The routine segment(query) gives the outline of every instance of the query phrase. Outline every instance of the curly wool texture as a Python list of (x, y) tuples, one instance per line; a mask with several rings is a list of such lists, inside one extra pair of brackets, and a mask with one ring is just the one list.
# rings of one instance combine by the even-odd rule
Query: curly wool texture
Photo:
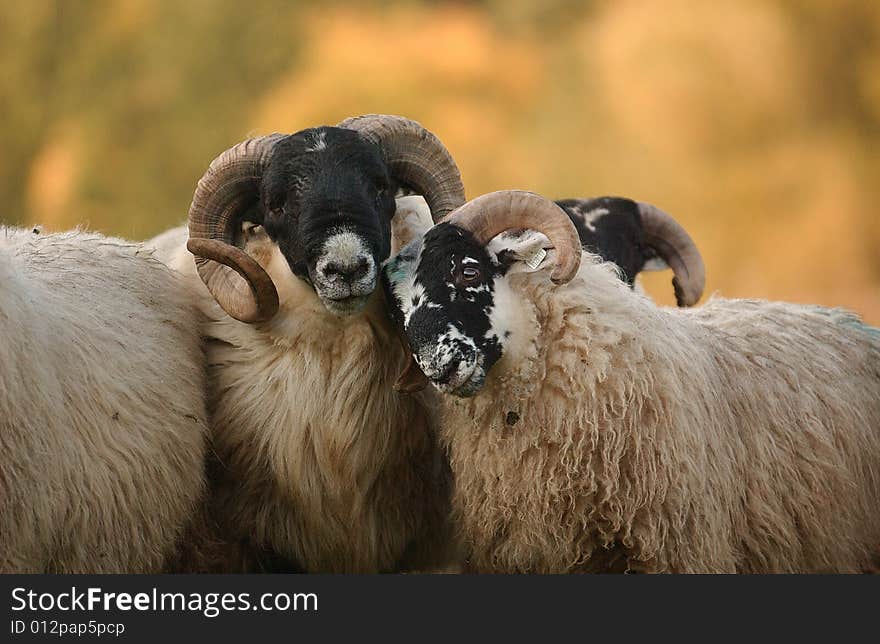
[(214, 542), (217, 560), (182, 564), (190, 568), (218, 570), (253, 569), (253, 558), (227, 546), (244, 540), (261, 551), (281, 555), (308, 572), (379, 572), (441, 563), (449, 501), (448, 467), (437, 441), (436, 395), (432, 392), (408, 397), (391, 389), (407, 356), (385, 313), (381, 292), (376, 291), (363, 313), (342, 317), (329, 314), (311, 288), (293, 275), (274, 243), (250, 244), (246, 249), (267, 269), (279, 291), (280, 311), (270, 322), (248, 325), (228, 317), (217, 305), (195, 273), (193, 258), (182, 246), (185, 230), (155, 240), (166, 252), (177, 247), (168, 263), (188, 276), (205, 317), (202, 328), (207, 344), (212, 440), (218, 463), (212, 474), (213, 492), (210, 513), (214, 526), (195, 538)]
[(203, 494), (203, 464), (206, 432), (203, 359), (194, 308), (180, 294), (180, 279), (140, 246), (90, 233), (76, 232), (39, 236), (24, 230), (0, 228), (0, 572), (53, 573), (159, 573)]
[(476, 571), (557, 573), (579, 571), (723, 572), (772, 572), (861, 571), (880, 542), (880, 333), (845, 311), (762, 301), (713, 299), (699, 309), (666, 309), (627, 289), (610, 267), (587, 255), (577, 278), (563, 287), (552, 287), (546, 271), (512, 275), (509, 282), (520, 297), (529, 330), (524, 349), (496, 363), (485, 388), (472, 399), (444, 398), (444, 438), (449, 447), (455, 483), (453, 508), (470, 551), (470, 564)]

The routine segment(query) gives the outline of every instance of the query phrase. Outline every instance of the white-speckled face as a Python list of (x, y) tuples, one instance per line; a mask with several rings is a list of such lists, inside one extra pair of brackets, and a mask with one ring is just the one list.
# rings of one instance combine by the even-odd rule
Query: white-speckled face
[(458, 396), (473, 396), (485, 385), (488, 372), (520, 331), (515, 322), (517, 304), (504, 275), (514, 261), (521, 260), (520, 250), (530, 256), (546, 242), (546, 237), (533, 235), (525, 242), (518, 237), (503, 239), (489, 249), (478, 244), (470, 235), (453, 226), (439, 224), (404, 248), (398, 255), (384, 264), (383, 280), (394, 317), (405, 331), (417, 363), (429, 380), (440, 390)]

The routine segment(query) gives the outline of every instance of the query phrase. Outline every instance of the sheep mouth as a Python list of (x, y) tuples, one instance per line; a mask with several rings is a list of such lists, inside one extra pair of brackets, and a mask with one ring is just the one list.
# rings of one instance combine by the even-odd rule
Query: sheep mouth
[(428, 376), (439, 391), (458, 397), (472, 397), (480, 391), (485, 383), (486, 375), (480, 362), (476, 360), (468, 363), (453, 363), (444, 369), (443, 373)]
[(344, 316), (359, 312), (363, 309), (375, 290), (375, 280), (364, 279), (362, 283), (351, 284), (339, 283), (327, 284), (313, 279), (312, 283), (316, 294), (326, 309), (335, 315)]
[(478, 393), (482, 388), (485, 382), (485, 375), (481, 370), (477, 370), (462, 383), (456, 386), (444, 385), (436, 382), (435, 385), (439, 390), (454, 396), (465, 398), (472, 397)]
[(365, 306), (369, 299), (371, 294), (364, 295), (350, 295), (339, 298), (321, 297), (320, 298), (326, 309), (335, 315), (342, 316), (353, 314), (362, 310)]

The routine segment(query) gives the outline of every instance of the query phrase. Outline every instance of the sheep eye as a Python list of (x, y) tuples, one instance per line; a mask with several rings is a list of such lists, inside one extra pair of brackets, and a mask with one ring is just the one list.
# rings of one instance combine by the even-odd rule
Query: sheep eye
[(470, 282), (476, 280), (480, 276), (480, 272), (477, 268), (471, 267), (464, 267), (461, 272), (464, 280)]

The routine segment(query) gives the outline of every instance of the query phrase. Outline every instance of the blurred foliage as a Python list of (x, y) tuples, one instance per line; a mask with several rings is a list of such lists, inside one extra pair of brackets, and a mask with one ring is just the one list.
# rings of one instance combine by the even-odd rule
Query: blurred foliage
[[(556, 198), (618, 194), (653, 202), (679, 218), (692, 233), (707, 258), (709, 290), (728, 296), (767, 297), (845, 306), (880, 324), (880, 77), (880, 3), (869, 0), (648, 0), (428, 2), (359, 3), (205, 0), (183, 2), (147, 0), (36, 0), (0, 4), (0, 126), (3, 145), (0, 175), (3, 223), (42, 223), (52, 230), (80, 225), (131, 238), (145, 238), (183, 220), (196, 182), (214, 155), (250, 134), (295, 130), (366, 112), (400, 113), (418, 119), (442, 138), (460, 163), (469, 196), (506, 187), (528, 188)], [(659, 301), (670, 303), (669, 275), (650, 275), (646, 287)]]

